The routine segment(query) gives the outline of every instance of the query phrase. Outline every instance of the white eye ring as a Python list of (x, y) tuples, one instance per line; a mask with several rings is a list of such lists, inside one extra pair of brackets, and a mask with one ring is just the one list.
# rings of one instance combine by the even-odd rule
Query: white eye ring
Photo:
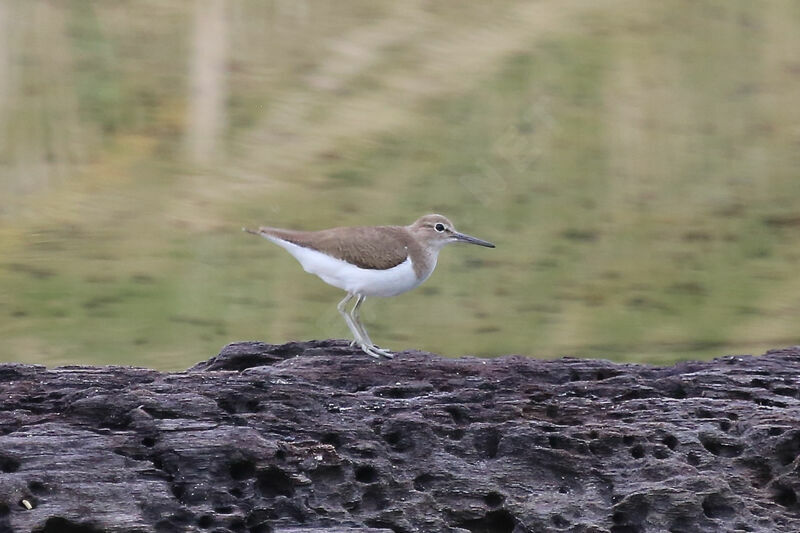
[(444, 224), (440, 223), (436, 223), (434, 227), (435, 231), (440, 232), (440, 233), (444, 231), (446, 229)]

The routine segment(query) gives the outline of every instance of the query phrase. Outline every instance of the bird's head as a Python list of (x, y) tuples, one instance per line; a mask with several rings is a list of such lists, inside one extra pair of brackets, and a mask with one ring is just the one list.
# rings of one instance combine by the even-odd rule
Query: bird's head
[(463, 233), (456, 231), (451, 221), (442, 215), (436, 214), (429, 214), (420, 218), (409, 227), (412, 233), (423, 242), (434, 249), (438, 250), (447, 244), (455, 242), (462, 242), (492, 248), (496, 246), (491, 243)]

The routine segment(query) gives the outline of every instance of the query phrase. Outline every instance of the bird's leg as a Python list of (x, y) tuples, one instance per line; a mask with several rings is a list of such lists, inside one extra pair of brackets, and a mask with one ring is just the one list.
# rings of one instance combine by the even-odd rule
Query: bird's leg
[(365, 301), (366, 297), (359, 294), (353, 307), (351, 311), (351, 317), (353, 318), (354, 324), (358, 327), (361, 334), (361, 338), (370, 346), (374, 346), (374, 344), (367, 333), (360, 316), (360, 308), (361, 304)]
[(366, 346), (362, 345), (362, 350), (371, 355), (376, 356), (383, 356), (389, 358), (395, 357), (390, 352), (376, 347), (371, 340), (361, 319), (360, 314), (360, 307), (367, 297), (359, 294), (351, 311), (351, 316), (355, 325), (360, 330), (361, 338)]
[(343, 317), (347, 325), (354, 337), (354, 341), (351, 343), (351, 347), (355, 343), (363, 345), (364, 343), (359, 330), (346, 308), (347, 303), (356, 295), (348, 292), (342, 301), (337, 305), (337, 309)]

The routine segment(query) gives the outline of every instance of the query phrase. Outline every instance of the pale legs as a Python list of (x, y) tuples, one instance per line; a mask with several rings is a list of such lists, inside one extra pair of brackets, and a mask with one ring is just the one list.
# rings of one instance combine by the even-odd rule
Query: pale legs
[(388, 351), (376, 347), (368, 335), (364, 324), (360, 317), (360, 307), (367, 297), (359, 294), (356, 303), (352, 309), (351, 314), (355, 324), (358, 327), (362, 337), (366, 344), (370, 346), (373, 351), (388, 358), (393, 358), (394, 356)]
[[(354, 337), (353, 343), (358, 344), (363, 351), (372, 357), (379, 358), (382, 356), (389, 358), (395, 357), (389, 352), (376, 347), (369, 337), (363, 324), (360, 318), (359, 308), (366, 298), (365, 296), (352, 293), (348, 293), (342, 301), (338, 304), (337, 309), (345, 320)], [(357, 296), (356, 302), (351, 310), (348, 313), (346, 306), (351, 299)]]

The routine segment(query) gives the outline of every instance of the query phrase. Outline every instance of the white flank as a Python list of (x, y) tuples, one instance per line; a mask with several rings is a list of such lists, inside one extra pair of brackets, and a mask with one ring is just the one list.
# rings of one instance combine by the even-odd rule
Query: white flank
[(393, 296), (415, 288), (424, 281), (430, 273), (421, 279), (417, 278), (410, 258), (396, 266), (386, 270), (364, 269), (318, 251), (303, 247), (272, 236), (261, 234), (267, 239), (277, 244), (285, 249), (300, 262), (305, 271), (317, 275), (325, 282), (348, 292), (365, 296), (377, 296), (384, 297)]

